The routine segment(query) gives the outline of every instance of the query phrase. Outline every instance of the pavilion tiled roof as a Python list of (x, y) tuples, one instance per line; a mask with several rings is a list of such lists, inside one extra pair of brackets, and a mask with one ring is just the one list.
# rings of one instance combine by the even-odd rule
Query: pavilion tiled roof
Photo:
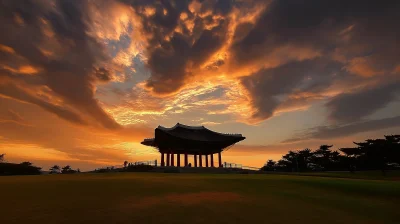
[(178, 123), (176, 125), (170, 128), (168, 128), (161, 126), (157, 126), (159, 130), (174, 136), (177, 137), (185, 139), (200, 141), (221, 141), (232, 140), (238, 138), (245, 138), (240, 134), (233, 134), (221, 133), (210, 130), (203, 126), (189, 126)]
[(233, 134), (221, 133), (213, 131), (203, 126), (190, 126), (178, 123), (174, 126), (169, 128), (161, 126), (158, 126), (155, 130), (155, 134), (154, 138), (144, 139), (141, 144), (154, 147), (161, 151), (171, 150), (184, 151), (191, 153), (200, 153), (209, 154), (218, 152), (223, 150), (236, 143), (241, 141), (246, 138), (240, 134)]

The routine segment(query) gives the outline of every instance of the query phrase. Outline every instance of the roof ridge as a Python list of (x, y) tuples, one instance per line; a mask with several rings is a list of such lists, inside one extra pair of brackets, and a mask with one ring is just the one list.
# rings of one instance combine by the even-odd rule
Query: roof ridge
[(176, 128), (177, 127), (181, 127), (189, 129), (207, 129), (203, 126), (192, 126), (186, 125), (179, 123), (178, 123), (172, 127), (168, 128), (160, 125), (157, 127), (164, 130), (172, 130)]
[(226, 136), (229, 136), (242, 137), (242, 134), (224, 133), (214, 131), (209, 129), (204, 126), (191, 126), (182, 124), (178, 122), (178, 123), (174, 125), (175, 126), (169, 128), (159, 125), (158, 128), (164, 130), (173, 130), (178, 127), (182, 127), (187, 129), (198, 130), (207, 130), (214, 133)]

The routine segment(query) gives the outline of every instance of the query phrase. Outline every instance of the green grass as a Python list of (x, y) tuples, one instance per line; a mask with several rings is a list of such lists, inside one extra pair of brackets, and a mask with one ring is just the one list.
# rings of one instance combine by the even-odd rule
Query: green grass
[(110, 173), (102, 174), (52, 175), (0, 177), (0, 191), (2, 196), (0, 206), (0, 223), (398, 223), (400, 216), (399, 204), (400, 200), (400, 181), (370, 180), (281, 175), (233, 175), (173, 174), (149, 173)]
[(400, 170), (387, 170), (384, 175), (382, 171), (374, 170), (372, 171), (358, 171), (351, 173), (353, 172), (345, 171), (339, 171), (317, 172), (298, 172), (300, 173), (294, 172), (267, 172), (268, 174), (289, 175), (311, 176), (326, 177), (344, 178), (357, 179), (383, 180), (392, 180), (396, 181), (400, 180)]

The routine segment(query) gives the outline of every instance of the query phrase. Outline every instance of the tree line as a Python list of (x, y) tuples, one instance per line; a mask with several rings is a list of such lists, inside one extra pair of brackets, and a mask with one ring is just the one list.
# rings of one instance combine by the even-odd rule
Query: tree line
[(65, 174), (80, 173), (80, 169), (78, 168), (77, 170), (73, 170), (71, 166), (69, 165), (63, 167), (57, 166), (59, 165), (55, 165), (50, 168), (50, 174)]
[[(5, 161), (5, 154), (0, 154), (0, 176), (3, 175), (35, 175), (42, 174), (42, 168), (40, 167), (34, 166), (31, 162), (25, 161), (27, 162), (17, 163), (9, 163)], [(55, 173), (65, 174), (78, 173), (80, 172), (79, 167), (77, 170), (73, 170), (69, 165), (66, 166), (61, 168), (60, 166), (56, 165), (54, 165), (54, 166), (50, 168), (50, 174), (57, 174)]]
[(338, 150), (332, 150), (333, 145), (321, 145), (317, 150), (312, 150), (308, 148), (300, 150), (291, 150), (278, 161), (268, 160), (261, 170), (266, 171), (302, 172), (305, 171), (342, 171), (347, 170), (353, 172), (357, 170), (381, 170), (384, 172), (388, 169), (395, 169), (400, 168), (400, 135), (388, 135), (381, 139), (369, 139), (362, 142), (353, 142), (356, 147), (345, 148), (341, 148)]
[(3, 175), (34, 175), (41, 174), (41, 168), (33, 165), (31, 162), (23, 162), (18, 164), (5, 162), (5, 154), (0, 154), (0, 176)]

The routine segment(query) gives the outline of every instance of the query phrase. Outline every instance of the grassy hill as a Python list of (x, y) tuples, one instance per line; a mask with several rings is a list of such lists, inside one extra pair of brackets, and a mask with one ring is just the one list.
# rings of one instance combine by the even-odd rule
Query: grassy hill
[(0, 192), (3, 192), (0, 207), (0, 223), (323, 223), (398, 223), (400, 216), (398, 205), (400, 197), (400, 181), (350, 179), (325, 177), (281, 175), (191, 174), (135, 173), (105, 173), (99, 174), (50, 175), (0, 177)]

